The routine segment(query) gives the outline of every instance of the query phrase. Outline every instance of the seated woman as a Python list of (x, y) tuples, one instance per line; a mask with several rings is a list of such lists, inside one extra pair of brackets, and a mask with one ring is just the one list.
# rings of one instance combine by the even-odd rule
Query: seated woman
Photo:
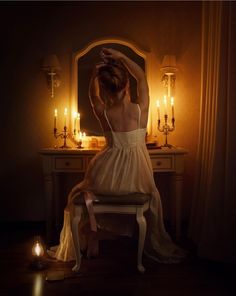
[[(95, 194), (119, 195), (137, 192), (150, 194), (151, 198), (147, 219), (147, 237), (145, 243), (145, 255), (159, 262), (166, 263), (178, 262), (185, 254), (174, 244), (165, 230), (163, 221), (161, 200), (153, 178), (152, 166), (145, 142), (146, 129), (148, 117), (149, 101), (149, 91), (145, 74), (139, 66), (122, 53), (113, 49), (104, 48), (101, 52), (102, 63), (95, 65), (91, 79), (89, 89), (90, 101), (95, 114), (104, 132), (107, 144), (105, 148), (96, 155), (90, 163), (83, 181), (75, 186), (71, 191), (68, 198), (68, 205), (64, 212), (64, 223), (60, 238), (60, 244), (55, 253), (55, 258), (66, 261), (75, 259), (70, 226), (70, 211), (73, 204), (73, 197), (83, 192), (89, 215), (89, 227), (86, 227), (86, 223), (80, 225), (80, 237), (83, 243), (84, 233), (87, 237), (86, 244), (88, 257), (98, 255), (97, 225), (101, 228), (105, 225), (99, 217), (95, 218), (92, 209), (92, 201)], [(128, 72), (136, 79), (137, 83), (138, 102), (132, 103), (130, 98)], [(114, 231), (116, 227), (111, 223), (108, 228)]]

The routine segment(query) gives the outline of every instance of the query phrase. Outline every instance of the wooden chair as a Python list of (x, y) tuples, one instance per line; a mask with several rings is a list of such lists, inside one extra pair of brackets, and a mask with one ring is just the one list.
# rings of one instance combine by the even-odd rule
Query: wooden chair
[[(149, 209), (149, 203), (150, 197), (148, 194), (136, 193), (131, 194), (115, 196), (103, 195), (96, 195), (96, 198), (93, 204), (94, 213), (101, 214), (109, 213), (118, 214), (131, 214), (136, 215), (136, 220), (138, 224), (139, 228), (138, 244), (137, 267), (140, 273), (144, 273), (145, 269), (142, 263), (142, 258), (144, 245), (146, 234), (146, 220), (144, 216), (144, 212)], [(71, 222), (72, 235), (75, 249), (76, 261), (73, 271), (79, 271), (81, 263), (80, 243), (79, 242), (78, 227), (83, 211), (87, 211), (84, 199), (80, 197), (76, 197), (73, 202), (74, 202), (74, 212), (72, 217)]]

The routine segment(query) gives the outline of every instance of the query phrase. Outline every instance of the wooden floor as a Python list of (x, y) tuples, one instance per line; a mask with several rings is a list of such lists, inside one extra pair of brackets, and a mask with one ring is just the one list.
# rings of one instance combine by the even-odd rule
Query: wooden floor
[(209, 295), (215, 296), (220, 295), (236, 295), (233, 290), (235, 287), (235, 272), (234, 267), (205, 261), (193, 257), (184, 263), (171, 265), (158, 264), (144, 257), (144, 264), (146, 268), (145, 274), (141, 275), (136, 271), (136, 242), (127, 238), (121, 238), (118, 240), (109, 240), (100, 242), (100, 253), (99, 258), (89, 260), (83, 258), (81, 272), (76, 278), (70, 278), (55, 282), (47, 282), (45, 279), (48, 273), (55, 271), (62, 271), (65, 273), (70, 273), (73, 262), (67, 263), (48, 261), (48, 269), (39, 272), (30, 270), (32, 240), (34, 235), (41, 234), (43, 238), (45, 233), (43, 225), (26, 224), (16, 229), (15, 225), (11, 227), (2, 224), (0, 255), (0, 296), (7, 295), (39, 296), (43, 295), (58, 296), (63, 295), (67, 296), (72, 295), (110, 295), (112, 296), (119, 295), (123, 296), (128, 295), (153, 295), (164, 296), (179, 295), (183, 296), (198, 295), (200, 296)]

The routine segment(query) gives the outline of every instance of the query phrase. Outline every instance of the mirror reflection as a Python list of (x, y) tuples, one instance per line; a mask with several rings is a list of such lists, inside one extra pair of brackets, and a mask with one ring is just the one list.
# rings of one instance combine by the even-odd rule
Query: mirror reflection
[[(94, 47), (89, 51), (78, 59), (77, 66), (77, 71), (78, 77), (77, 84), (78, 82), (77, 93), (77, 105), (79, 112), (81, 116), (81, 126), (84, 132), (85, 131), (87, 135), (99, 136), (103, 135), (102, 130), (95, 117), (91, 108), (88, 93), (89, 83), (93, 65), (101, 61), (99, 54), (103, 47), (112, 48), (116, 49), (122, 52), (129, 57), (134, 61), (140, 65), (145, 72), (145, 59), (139, 55), (135, 52), (128, 46), (116, 43), (106, 43)], [(136, 82), (134, 78), (130, 74), (130, 87), (131, 99), (132, 101), (136, 100), (137, 96), (136, 87)]]

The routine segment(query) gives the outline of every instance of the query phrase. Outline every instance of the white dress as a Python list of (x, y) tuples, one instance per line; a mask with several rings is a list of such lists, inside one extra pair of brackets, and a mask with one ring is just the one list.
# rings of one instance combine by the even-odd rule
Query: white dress
[[(162, 207), (159, 193), (154, 182), (152, 166), (145, 142), (146, 128), (140, 128), (141, 109), (137, 104), (139, 115), (138, 129), (126, 132), (114, 132), (104, 110), (104, 115), (111, 130), (104, 133), (106, 140), (106, 147), (101, 151), (91, 160), (83, 181), (75, 186), (72, 190), (67, 202), (70, 204), (72, 196), (81, 191), (89, 193), (108, 194), (119, 195), (137, 192), (143, 193), (147, 193), (151, 195), (150, 208), (147, 215), (147, 234), (144, 251), (147, 256), (159, 262), (166, 263), (172, 263), (179, 262), (184, 256), (184, 252), (174, 244), (165, 229), (163, 222)], [(60, 238), (60, 243), (58, 247), (54, 248), (55, 252), (54, 256), (59, 260), (66, 261), (74, 260), (75, 257), (70, 226), (70, 212), (69, 207), (64, 211), (64, 223)], [(111, 224), (110, 230), (116, 231)], [(98, 226), (102, 227), (99, 223), (99, 219), (97, 219)], [(103, 220), (100, 224), (104, 225)]]

